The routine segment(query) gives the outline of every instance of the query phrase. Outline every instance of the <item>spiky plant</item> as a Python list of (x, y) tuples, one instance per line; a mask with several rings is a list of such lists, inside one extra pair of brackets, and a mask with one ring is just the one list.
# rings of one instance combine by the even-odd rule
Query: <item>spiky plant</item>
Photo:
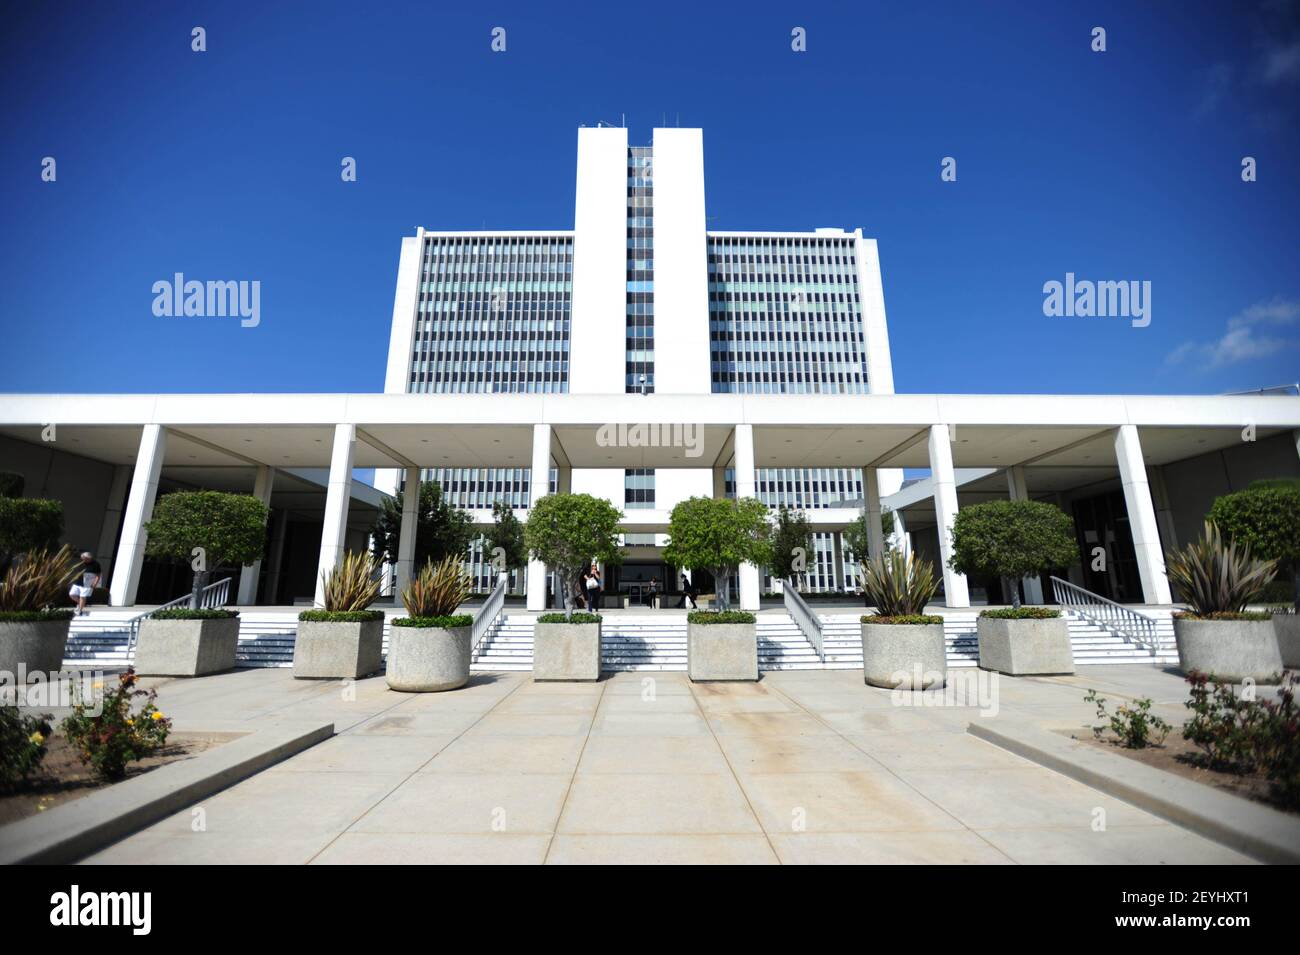
[(30, 552), (9, 567), (0, 586), (0, 612), (39, 612), (55, 606), (79, 571), (71, 546), (65, 545), (53, 553), (46, 549)]
[(472, 589), (472, 579), (463, 569), (461, 559), (451, 554), (435, 566), (430, 559), (402, 593), (402, 600), (409, 616), (413, 618), (445, 617), (454, 614), (457, 607), (467, 599)]
[(881, 616), (907, 616), (924, 614), (925, 607), (936, 594), (939, 584), (935, 577), (932, 563), (918, 559), (912, 554), (894, 550), (881, 557), (872, 558), (862, 563), (863, 587), (869, 601)]
[(343, 612), (364, 610), (372, 604), (379, 594), (380, 582), (376, 574), (377, 566), (373, 557), (368, 552), (347, 552), (338, 564), (328, 572), (323, 572), (324, 584), (324, 610)]
[(1249, 544), (1237, 541), (1225, 542), (1216, 523), (1206, 520), (1202, 539), (1165, 555), (1169, 578), (1196, 616), (1206, 616), (1218, 613), (1237, 613), (1243, 611), (1250, 601), (1259, 597), (1276, 574), (1277, 561), (1253, 559)]

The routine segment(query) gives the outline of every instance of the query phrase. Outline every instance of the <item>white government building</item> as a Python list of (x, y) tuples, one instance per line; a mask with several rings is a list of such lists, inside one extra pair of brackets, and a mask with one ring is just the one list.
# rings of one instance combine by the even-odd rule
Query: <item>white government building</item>
[[(948, 568), (948, 528), (961, 505), (1002, 496), (1051, 500), (1073, 516), (1082, 560), (1070, 573), (1074, 585), (1119, 603), (1158, 606), (1172, 602), (1162, 552), (1195, 537), (1213, 498), (1258, 479), (1300, 475), (1300, 398), (1291, 393), (1224, 396), (895, 395), (878, 246), (858, 230), (819, 228), (809, 232), (726, 232), (707, 229), (702, 134), (699, 129), (656, 129), (650, 146), (629, 146), (626, 128), (579, 129), (574, 228), (554, 231), (418, 232), (401, 240), (384, 394), (0, 395), (0, 470), (23, 475), (26, 495), (63, 500), (68, 543), (97, 552), (110, 578), (113, 607), (156, 605), (188, 591), (188, 571), (146, 559), (144, 525), (160, 492), (200, 487), (255, 493), (272, 508), (268, 552), (260, 564), (232, 569), (232, 603), (285, 606), (319, 600), (319, 575), (347, 549), (363, 549), (384, 494), (431, 476), (484, 526), (497, 499), (520, 509), (555, 489), (606, 496), (624, 510), (628, 560), (607, 572), (606, 590), (637, 594), (653, 576), (673, 590), (677, 575), (660, 554), (671, 507), (689, 495), (752, 495), (805, 510), (817, 531), (807, 590), (853, 593), (858, 559), (841, 544), (839, 531), (866, 509), (873, 548), (884, 547), (879, 514), (890, 509), (900, 538), (942, 567), (944, 604), (950, 609), (1002, 598), (997, 581), (970, 581)], [(759, 568), (745, 567), (737, 580), (740, 607), (757, 609), (763, 594), (778, 587)], [(547, 574), (533, 565), (526, 576), (527, 608), (540, 611), (547, 603)], [(411, 535), (405, 535), (397, 583), (411, 574)], [(376, 469), (376, 488), (354, 480), (353, 469)], [(1026, 581), (1027, 599), (1051, 598), (1038, 581)], [(1090, 569), (1096, 546), (1109, 556), (1104, 574)], [(904, 469), (927, 469), (929, 477), (904, 483)], [(476, 572), (487, 588), (493, 579), (482, 563)]]

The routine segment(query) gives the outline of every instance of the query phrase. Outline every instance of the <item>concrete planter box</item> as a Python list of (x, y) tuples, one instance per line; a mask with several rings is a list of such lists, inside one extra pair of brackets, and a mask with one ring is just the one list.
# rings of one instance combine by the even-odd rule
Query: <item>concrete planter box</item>
[(407, 692), (439, 692), (458, 688), (468, 683), (470, 672), (472, 627), (468, 626), (447, 629), (430, 627), (426, 628), (392, 625), (390, 629), (386, 674), (387, 683), (390, 689)]
[(1284, 666), (1290, 669), (1300, 669), (1300, 612), (1291, 614), (1274, 614), (1272, 620), (1281, 658)]
[(693, 682), (720, 681), (756, 681), (758, 677), (758, 661), (755, 623), (725, 624), (704, 624), (688, 623), (688, 675)]
[(21, 668), (27, 675), (39, 672), (49, 674), (61, 670), (70, 626), (70, 619), (14, 622), (0, 622), (0, 673), (10, 674), (8, 679), (16, 682)]
[(942, 687), (946, 682), (946, 650), (943, 624), (874, 624), (864, 623), (860, 625), (865, 684), (893, 689), (916, 690)]
[(599, 623), (537, 623), (534, 630), (533, 677), (534, 681), (593, 681), (599, 679), (601, 668), (601, 640)]
[(1072, 674), (1074, 670), (1071, 643), (1067, 621), (1063, 617), (1040, 619), (1003, 619), (980, 616), (977, 621), (980, 668), (1014, 676), (1027, 675)]
[(141, 623), (136, 650), (134, 666), (138, 675), (190, 677), (223, 672), (235, 668), (239, 629), (239, 617), (186, 620), (145, 618)]
[(1237, 684), (1248, 678), (1259, 684), (1272, 684), (1283, 667), (1278, 636), (1273, 620), (1205, 620), (1174, 617), (1174, 628), (1179, 657), (1180, 670), (1185, 673), (1194, 669)]
[(382, 647), (383, 619), (357, 622), (298, 621), (294, 649), (293, 676), (299, 679), (322, 678), (359, 678), (379, 671), (383, 665)]

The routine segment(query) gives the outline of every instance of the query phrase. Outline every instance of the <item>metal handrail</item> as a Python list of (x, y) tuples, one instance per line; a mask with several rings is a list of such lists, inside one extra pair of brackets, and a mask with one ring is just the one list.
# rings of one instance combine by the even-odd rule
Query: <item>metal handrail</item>
[(1159, 648), (1156, 621), (1145, 615), (1055, 576), (1050, 576), (1054, 595), (1058, 604), (1097, 625), (1117, 632), (1132, 642), (1145, 647), (1154, 655)]
[(787, 578), (783, 582), (782, 590), (785, 609), (817, 653), (822, 664), (826, 661), (821, 621), (811, 610), (798, 591), (793, 581)]
[[(137, 643), (141, 622), (161, 610), (173, 609), (189, 603), (192, 595), (186, 594), (159, 606), (129, 618), (126, 623), (129, 634), (127, 649), (128, 656), (133, 652)], [(228, 599), (231, 578), (227, 577), (203, 588), (200, 592), (199, 604), (201, 609), (209, 609), (224, 606)]]
[(500, 573), (496, 583), (473, 622), (471, 633), (471, 660), (478, 653), (481, 641), (491, 631), (503, 609), (509, 578), (507, 573)]

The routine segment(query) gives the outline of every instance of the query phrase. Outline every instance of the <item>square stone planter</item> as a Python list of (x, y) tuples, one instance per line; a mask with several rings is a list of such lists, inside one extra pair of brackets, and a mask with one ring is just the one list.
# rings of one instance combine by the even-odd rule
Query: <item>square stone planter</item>
[(538, 681), (593, 681), (599, 679), (601, 668), (601, 648), (600, 623), (537, 623), (534, 630), (533, 665), (533, 680)]
[(401, 626), (394, 624), (390, 628), (386, 673), (387, 684), (391, 689), (406, 692), (438, 692), (460, 688), (468, 682), (470, 673), (472, 626), (445, 628)]
[(294, 645), (293, 676), (299, 679), (324, 678), (358, 678), (378, 672), (383, 667), (383, 654), (382, 643), (384, 623), (382, 619), (354, 622), (316, 621), (299, 621)]
[(1014, 676), (1029, 675), (1073, 674), (1074, 666), (1068, 624), (1064, 617), (1040, 619), (1003, 619), (979, 616), (977, 622), (980, 668)]
[(0, 622), (0, 675), (0, 682), (28, 682), (32, 673), (50, 674), (61, 670), (70, 626), (70, 619), (52, 620)]
[(693, 682), (726, 681), (756, 681), (758, 677), (758, 661), (755, 623), (719, 624), (704, 624), (688, 623), (688, 675)]
[(1237, 684), (1248, 678), (1259, 684), (1274, 684), (1283, 666), (1275, 620), (1204, 620), (1186, 617), (1175, 617), (1173, 622), (1181, 672), (1186, 673), (1197, 670)]
[(1274, 614), (1272, 621), (1282, 662), (1284, 666), (1290, 669), (1300, 669), (1300, 613)]
[(235, 668), (239, 629), (238, 616), (229, 618), (190, 620), (157, 620), (147, 617), (141, 622), (134, 662), (136, 673), (143, 676), (166, 676), (191, 677), (223, 672)]
[(943, 687), (946, 682), (946, 650), (943, 624), (879, 624), (861, 623), (864, 681), (869, 685), (893, 689), (918, 690)]

